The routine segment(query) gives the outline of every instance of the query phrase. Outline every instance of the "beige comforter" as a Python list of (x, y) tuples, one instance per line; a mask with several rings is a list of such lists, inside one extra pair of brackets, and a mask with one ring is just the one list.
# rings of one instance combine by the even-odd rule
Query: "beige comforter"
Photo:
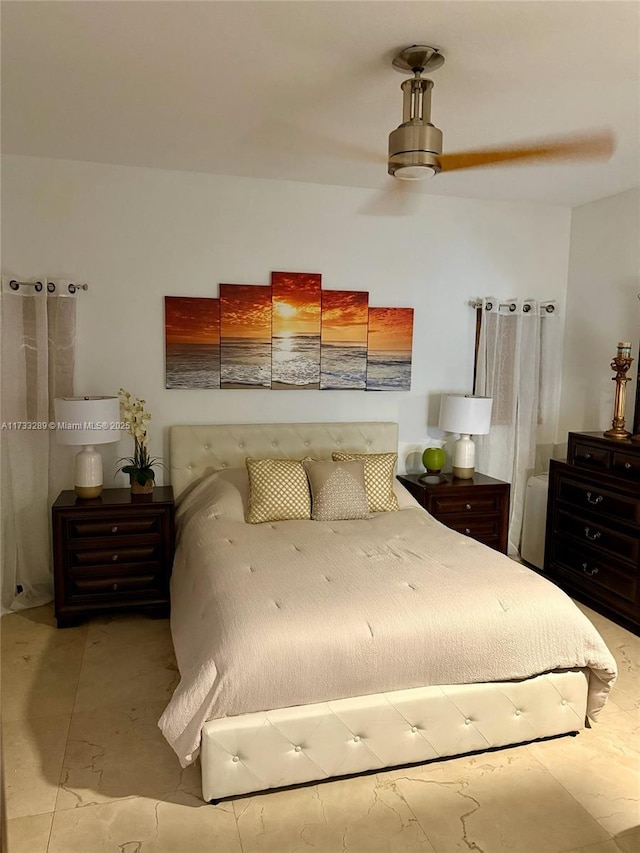
[(409, 499), (400, 511), (375, 514), (365, 520), (328, 522), (290, 521), (250, 525), (243, 521), (241, 482), (215, 474), (199, 486), (181, 506), (180, 535), (173, 572), (171, 626), (181, 681), (158, 724), (184, 767), (198, 756), (201, 728), (208, 719), (419, 686), (523, 679), (552, 669), (590, 668), (588, 715), (595, 720), (616, 675), (615, 661), (592, 624), (560, 589), (535, 573), (491, 549), (446, 528)]

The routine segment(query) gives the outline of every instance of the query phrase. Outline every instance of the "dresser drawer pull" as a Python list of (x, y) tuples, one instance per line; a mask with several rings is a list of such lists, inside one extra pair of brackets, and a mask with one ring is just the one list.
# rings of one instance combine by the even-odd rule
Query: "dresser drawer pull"
[(111, 559), (112, 559), (113, 562), (117, 562), (119, 558), (119, 555), (117, 554), (113, 554)]
[(586, 562), (582, 564), (582, 569), (584, 573), (590, 576), (594, 576), (594, 575), (598, 574), (599, 570), (596, 566), (590, 569), (588, 567), (588, 562), (587, 564)]
[[(115, 582), (112, 586), (112, 590), (115, 591), (117, 591), (118, 587), (118, 584), (116, 583)], [(597, 572), (597, 569), (596, 570)]]
[(586, 493), (587, 501), (595, 506), (603, 501), (603, 496), (601, 495), (597, 495), (594, 500), (593, 498), (592, 500), (592, 492), (589, 491)]
[(592, 458), (592, 457), (591, 453), (585, 453), (583, 458), (588, 460)]
[(470, 503), (466, 503), (465, 505), (465, 509), (468, 511), (472, 509), (472, 507)]
[(601, 533), (598, 531), (592, 534), (590, 533), (590, 529), (589, 527), (585, 527), (584, 531), (587, 538), (593, 541), (598, 539), (601, 537)]
[(631, 469), (632, 466), (630, 462), (626, 462), (624, 465), (624, 468), (628, 470)]
[(465, 528), (464, 532), (465, 532), (466, 535), (470, 535), (471, 533), (471, 532), (470, 528)]
[(116, 525), (111, 528), (111, 532), (115, 534), (116, 533), (118, 532), (118, 526)]

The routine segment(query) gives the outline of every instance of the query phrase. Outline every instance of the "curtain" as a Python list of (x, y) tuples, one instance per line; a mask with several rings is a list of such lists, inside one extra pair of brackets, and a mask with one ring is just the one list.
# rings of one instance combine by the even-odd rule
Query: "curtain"
[(481, 301), (482, 316), (478, 345), (475, 394), (494, 398), (490, 434), (477, 437), (478, 468), (488, 475), (511, 483), (511, 497), (509, 531), (509, 554), (519, 554), (527, 478), (536, 468), (536, 446), (541, 436), (554, 433), (557, 415), (559, 383), (553, 377), (558, 371), (557, 342), (554, 302), (537, 303), (533, 300), (509, 300), (501, 303), (496, 298), (488, 297)]
[(0, 306), (1, 324), (2, 385), (1, 480), (2, 498), (0, 510), (3, 567), (1, 597), (2, 613), (40, 605), (53, 599), (53, 578), (50, 539), (50, 506), (60, 490), (69, 462), (68, 448), (55, 445), (55, 430), (47, 426), (53, 419), (53, 400), (55, 396), (72, 396), (76, 333), (76, 297), (57, 281), (39, 287), (22, 284), (15, 290), (11, 289), (8, 278), (3, 277)]

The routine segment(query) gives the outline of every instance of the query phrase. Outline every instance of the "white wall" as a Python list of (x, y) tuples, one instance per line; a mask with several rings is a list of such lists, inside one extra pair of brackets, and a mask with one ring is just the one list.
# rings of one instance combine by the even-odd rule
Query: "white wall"
[(615, 355), (618, 341), (632, 341), (634, 359), (629, 375), (634, 379), (627, 384), (627, 428), (631, 429), (637, 372), (639, 365), (638, 345), (640, 341), (640, 303), (636, 297), (640, 292), (640, 190), (634, 189), (605, 199), (576, 208), (572, 211), (569, 276), (567, 295), (562, 381), (561, 411), (558, 428), (558, 442), (565, 442), (567, 431), (600, 431), (610, 428), (613, 414), (615, 384), (609, 364)]
[[(475, 314), (466, 301), (476, 296), (556, 298), (562, 317), (567, 283), (570, 209), (522, 203), (477, 201), (432, 195), (416, 197), (417, 210), (407, 216), (371, 215), (379, 196), (371, 190), (165, 171), (33, 158), (5, 157), (3, 172), (3, 273), (16, 277), (55, 276), (89, 282), (90, 290), (80, 295), (77, 394), (114, 393), (121, 386), (146, 399), (153, 414), (151, 452), (167, 456), (166, 426), (173, 423), (382, 420), (398, 420), (402, 450), (426, 446), (427, 423), (436, 424), (441, 391), (471, 391)], [(415, 307), (412, 392), (247, 391), (169, 391), (164, 388), (163, 295), (217, 296), (217, 283), (268, 283), (271, 270), (322, 272), (324, 289), (368, 289), (372, 305)], [(106, 483), (112, 459), (131, 451), (126, 439), (117, 447), (104, 448)]]

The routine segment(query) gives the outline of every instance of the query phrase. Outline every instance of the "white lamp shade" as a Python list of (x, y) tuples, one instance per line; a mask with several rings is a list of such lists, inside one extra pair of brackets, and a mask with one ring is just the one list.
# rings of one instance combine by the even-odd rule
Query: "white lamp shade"
[(439, 428), (444, 431), (466, 435), (480, 435), (489, 433), (491, 424), (492, 398), (461, 395), (442, 395), (439, 422)]
[(57, 442), (64, 445), (91, 446), (119, 441), (123, 432), (117, 428), (120, 421), (120, 410), (118, 397), (94, 396), (96, 397), (78, 397), (56, 398), (54, 402), (55, 417), (57, 422), (56, 435)]

